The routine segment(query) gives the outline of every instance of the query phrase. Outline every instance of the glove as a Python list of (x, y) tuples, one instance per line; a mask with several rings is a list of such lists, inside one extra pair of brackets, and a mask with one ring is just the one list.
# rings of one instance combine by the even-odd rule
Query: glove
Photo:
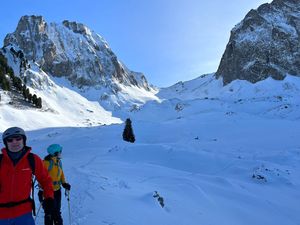
[(70, 191), (71, 187), (72, 186), (68, 183), (62, 183), (63, 188), (64, 188), (69, 191)]
[(54, 209), (54, 199), (50, 198), (46, 198), (43, 203), (43, 205), (44, 211), (46, 215), (51, 215)]
[(44, 198), (43, 200), (43, 191), (39, 190), (38, 195), (39, 201), (42, 202), (43, 202)]

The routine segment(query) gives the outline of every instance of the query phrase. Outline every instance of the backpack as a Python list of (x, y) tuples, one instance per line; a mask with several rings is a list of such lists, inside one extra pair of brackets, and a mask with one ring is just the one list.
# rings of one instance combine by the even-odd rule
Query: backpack
[[(48, 172), (52, 170), (54, 164), (53, 160), (52, 160), (50, 155), (48, 155), (43, 159), (49, 162)], [(62, 164), (61, 160), (58, 160), (56, 165), (62, 170)]]
[[(13, 207), (17, 205), (22, 204), (28, 201), (31, 201), (32, 203), (32, 205), (33, 215), (36, 216), (35, 208), (34, 193), (34, 184), (36, 179), (32, 177), (32, 189), (31, 187), (32, 193), (32, 198), (30, 198), (30, 197), (24, 200), (22, 200), (18, 202), (1, 203), (0, 206), (0, 207), (4, 207), (8, 208)], [(28, 161), (31, 169), (32, 171), (32, 175), (35, 175), (35, 162), (34, 155), (33, 153), (29, 153), (27, 156)], [(0, 167), (1, 169), (1, 164), (3, 156), (3, 154), (0, 154)]]
[[(63, 170), (62, 166), (62, 162), (59, 158), (55, 164), (54, 162), (51, 155), (50, 154), (48, 155), (44, 158), (44, 160), (49, 162), (48, 172), (50, 173), (50, 172), (53, 168), (54, 164), (56, 166), (58, 166), (58, 170), (57, 177), (59, 177)], [(61, 185), (61, 182), (53, 182), (53, 184), (57, 185), (57, 184)]]

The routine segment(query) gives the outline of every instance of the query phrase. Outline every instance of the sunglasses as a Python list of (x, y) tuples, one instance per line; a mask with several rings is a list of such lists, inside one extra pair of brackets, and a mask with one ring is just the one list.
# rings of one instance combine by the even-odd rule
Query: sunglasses
[(57, 151), (59, 152), (55, 152), (54, 155), (55, 156), (57, 156), (61, 154), (63, 152), (61, 151)]
[(15, 139), (15, 141), (19, 141), (23, 140), (23, 137), (22, 136), (19, 136), (15, 137), (11, 137), (6, 139), (7, 142), (10, 143), (12, 143)]

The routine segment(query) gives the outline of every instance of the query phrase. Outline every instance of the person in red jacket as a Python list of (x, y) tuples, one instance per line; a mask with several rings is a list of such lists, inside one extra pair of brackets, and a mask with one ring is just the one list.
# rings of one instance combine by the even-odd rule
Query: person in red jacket
[[(43, 164), (43, 162), (40, 157), (35, 154), (30, 153), (31, 149), (30, 147), (26, 146), (26, 135), (23, 129), (16, 127), (12, 127), (4, 131), (2, 138), (5, 148), (2, 149), (2, 153), (0, 165), (0, 225), (35, 225), (32, 214), (33, 203), (30, 197), (32, 185), (32, 172), (44, 190), (45, 206), (45, 214), (51, 216), (53, 208), (54, 201), (52, 180)], [(32, 154), (34, 159), (34, 172), (32, 169), (28, 158), (28, 154)]]

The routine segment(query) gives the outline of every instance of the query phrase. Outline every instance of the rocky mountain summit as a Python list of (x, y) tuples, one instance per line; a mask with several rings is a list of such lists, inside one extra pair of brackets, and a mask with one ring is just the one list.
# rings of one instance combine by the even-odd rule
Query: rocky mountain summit
[(236, 79), (247, 80), (253, 83), (266, 79), (268, 76), (281, 81), (287, 74), (300, 76), (300, 0), (275, 0), (271, 3), (262, 4), (257, 10), (250, 10), (243, 20), (232, 29), (230, 38), (216, 73), (216, 77), (222, 77), (224, 86), (225, 85)]
[(47, 23), (42, 16), (23, 16), (20, 20), (15, 31), (7, 35), (4, 41), (4, 47), (8, 48), (12, 47), (21, 50), (24, 54), (25, 58), (39, 64), (42, 70), (53, 76), (60, 77), (64, 76), (74, 85), (78, 87), (87, 87), (92, 86), (96, 88), (107, 87), (111, 88), (117, 92), (119, 86), (115, 84), (121, 84), (127, 86), (135, 86), (149, 91), (150, 87), (144, 75), (130, 70), (120, 61), (110, 48), (105, 40), (99, 35), (81, 23), (72, 22), (65, 20), (61, 24), (55, 23)]

